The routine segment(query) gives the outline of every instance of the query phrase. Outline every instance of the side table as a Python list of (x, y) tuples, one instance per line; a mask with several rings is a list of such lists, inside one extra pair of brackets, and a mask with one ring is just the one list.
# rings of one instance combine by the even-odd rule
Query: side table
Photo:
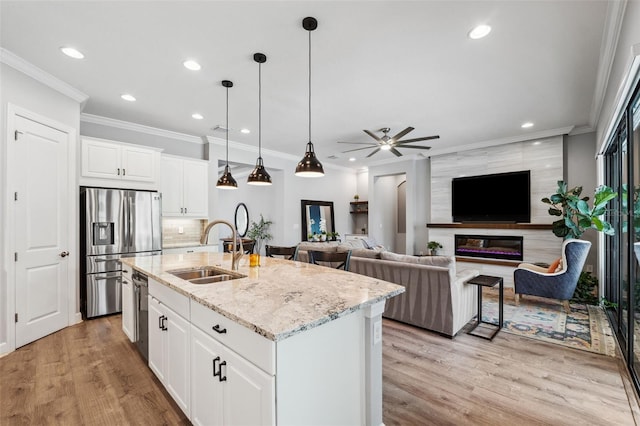
[[(499, 277), (483, 275), (479, 275), (467, 281), (466, 284), (478, 285), (477, 316), (477, 320), (474, 326), (467, 333), (477, 337), (484, 338), (488, 340), (492, 340), (502, 328), (503, 324), (503, 278)], [(499, 313), (498, 324), (482, 321), (482, 291), (483, 287), (494, 287), (499, 284), (499, 299), (498, 303), (499, 307)], [(488, 324), (498, 327), (489, 335), (484, 335), (476, 331), (477, 327), (481, 324)]]

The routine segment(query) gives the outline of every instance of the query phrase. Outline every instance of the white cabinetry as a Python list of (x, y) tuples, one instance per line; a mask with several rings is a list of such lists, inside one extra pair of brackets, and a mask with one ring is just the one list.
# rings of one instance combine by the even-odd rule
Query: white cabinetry
[[(180, 408), (189, 416), (190, 410), (190, 327), (188, 319), (189, 299), (149, 279), (149, 366), (163, 384)], [(160, 286), (163, 290), (155, 291)]]
[[(228, 320), (221, 322), (217, 319), (223, 318), (199, 304), (192, 302), (191, 351), (191, 420), (195, 425), (268, 425), (275, 424), (275, 374), (268, 374), (218, 340), (211, 336), (218, 333), (221, 340), (229, 339), (235, 346), (248, 348), (252, 358), (258, 358), (264, 361), (273, 359), (270, 353), (274, 348), (274, 344), (254, 333)], [(252, 334), (244, 334), (243, 329)]]
[[(197, 425), (268, 425), (275, 424), (275, 376), (268, 374), (223, 344), (192, 324), (191, 337), (191, 396), (192, 394), (191, 421)], [(217, 323), (210, 327), (217, 326), (222, 335), (232, 333), (236, 330), (228, 330)], [(198, 304), (192, 303), (192, 307)]]
[(208, 165), (206, 161), (184, 159), (163, 154), (161, 161), (162, 165), (161, 191), (163, 195), (163, 216), (176, 217), (195, 217), (208, 218)]
[(147, 189), (158, 189), (159, 182), (160, 150), (94, 138), (82, 137), (81, 185), (97, 185), (115, 187)]
[(123, 331), (130, 341), (135, 342), (134, 317), (134, 304), (132, 275), (132, 271), (131, 267), (127, 265), (123, 265), (122, 270), (122, 327)]

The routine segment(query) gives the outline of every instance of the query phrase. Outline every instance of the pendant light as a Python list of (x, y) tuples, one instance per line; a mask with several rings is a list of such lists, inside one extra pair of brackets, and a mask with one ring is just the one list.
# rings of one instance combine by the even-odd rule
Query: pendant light
[(311, 32), (317, 28), (317, 20), (312, 17), (307, 17), (303, 19), (302, 24), (303, 28), (309, 32), (309, 74), (309, 141), (306, 146), (306, 151), (304, 157), (298, 164), (294, 175), (304, 177), (320, 177), (324, 176), (323, 166), (317, 158), (311, 140)]
[(223, 80), (222, 84), (226, 89), (226, 165), (223, 173), (220, 177), (217, 182), (216, 187), (220, 189), (237, 189), (237, 183), (231, 174), (229, 166), (228, 156), (229, 148), (229, 88), (233, 87), (233, 83), (228, 80)]
[(272, 185), (271, 177), (263, 165), (263, 160), (261, 156), (261, 64), (267, 61), (267, 56), (261, 53), (255, 53), (253, 57), (255, 62), (257, 62), (259, 67), (259, 98), (258, 96), (259, 104), (259, 124), (258, 128), (259, 150), (259, 155), (254, 169), (248, 177), (247, 183), (250, 185), (263, 186)]

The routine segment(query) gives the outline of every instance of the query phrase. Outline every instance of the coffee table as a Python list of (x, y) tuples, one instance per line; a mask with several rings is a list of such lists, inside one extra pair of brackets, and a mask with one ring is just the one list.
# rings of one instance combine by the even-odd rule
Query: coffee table
[[(477, 316), (477, 320), (475, 324), (467, 333), (477, 337), (480, 337), (491, 341), (501, 329), (503, 325), (503, 278), (494, 276), (483, 275), (479, 275), (467, 281), (466, 284), (478, 285)], [(483, 287), (494, 287), (499, 284), (499, 313), (498, 324), (490, 322), (482, 321), (482, 291)], [(475, 330), (482, 324), (487, 324), (497, 327), (490, 335), (484, 335)]]

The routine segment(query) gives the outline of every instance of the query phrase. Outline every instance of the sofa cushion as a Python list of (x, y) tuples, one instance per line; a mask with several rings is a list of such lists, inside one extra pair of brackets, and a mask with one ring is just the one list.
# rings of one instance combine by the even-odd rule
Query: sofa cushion
[(381, 259), (414, 264), (429, 265), (433, 266), (446, 267), (455, 266), (455, 258), (452, 256), (417, 256), (398, 254), (390, 252), (383, 252), (381, 255)]
[(384, 250), (374, 249), (368, 249), (363, 248), (359, 249), (355, 249), (351, 250), (351, 257), (359, 257), (364, 258), (379, 259), (381, 258), (381, 254)]
[(355, 239), (353, 240), (346, 241), (339, 243), (337, 251), (340, 252), (345, 252), (349, 250), (360, 249), (366, 249), (368, 248), (362, 239)]

